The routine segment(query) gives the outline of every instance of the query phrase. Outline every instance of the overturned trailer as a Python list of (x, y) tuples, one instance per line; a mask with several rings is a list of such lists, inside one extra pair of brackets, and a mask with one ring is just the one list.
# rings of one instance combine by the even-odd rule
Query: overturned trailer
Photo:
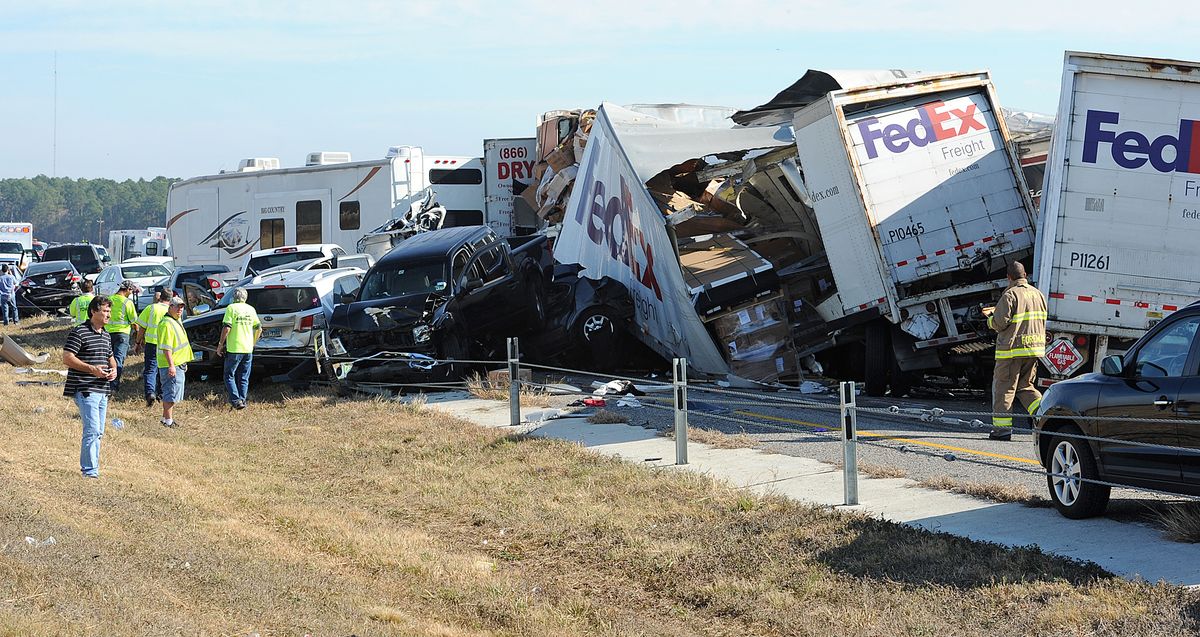
[(584, 265), (584, 276), (607, 276), (626, 283), (636, 304), (636, 335), (662, 355), (686, 357), (697, 372), (772, 381), (805, 367), (820, 369), (814, 356), (838, 376), (865, 378), (869, 394), (903, 393), (918, 373), (934, 368), (983, 383), (990, 372), (990, 340), (980, 308), (1000, 295), (1006, 263), (1031, 256), (1033, 216), (1028, 192), (987, 72), (911, 76), (901, 73), (840, 76), (812, 71), (764, 107), (734, 115), (731, 123), (724, 109), (672, 106), (621, 108), (607, 103), (600, 108), (577, 169), (554, 254), (559, 261)]

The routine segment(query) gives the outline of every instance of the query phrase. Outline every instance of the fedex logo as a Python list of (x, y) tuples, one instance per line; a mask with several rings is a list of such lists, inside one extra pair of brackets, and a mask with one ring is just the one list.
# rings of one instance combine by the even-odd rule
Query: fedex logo
[[(1200, 122), (1181, 118), (1177, 136), (1163, 135), (1151, 140), (1144, 134), (1134, 131), (1117, 132), (1105, 126), (1116, 127), (1120, 119), (1119, 113), (1099, 110), (1088, 110), (1086, 117), (1082, 162), (1096, 164), (1100, 144), (1109, 144), (1112, 160), (1121, 168), (1132, 169), (1140, 168), (1148, 162), (1160, 173), (1180, 172), (1200, 174)], [(1168, 159), (1165, 152), (1167, 148), (1173, 149), (1172, 156)]]
[(932, 142), (944, 140), (965, 134), (973, 130), (986, 131), (987, 127), (977, 112), (977, 104), (969, 103), (964, 109), (957, 109), (938, 100), (915, 108), (917, 116), (903, 125), (896, 123), (878, 128), (879, 120), (873, 116), (857, 122), (868, 157), (873, 159), (878, 157), (877, 142), (882, 141), (884, 147), (892, 153), (901, 153), (911, 146), (923, 147)]
[[(603, 248), (607, 244), (609, 257), (626, 265), (638, 283), (654, 294), (659, 303), (663, 299), (661, 287), (656, 279), (653, 247), (633, 221), (634, 209), (631, 191), (622, 175), (619, 181), (619, 191), (606, 199), (605, 184), (598, 179), (593, 183), (594, 194), (589, 211), (587, 205), (581, 205), (576, 209), (575, 221), (586, 228), (587, 236), (596, 246)], [(640, 251), (641, 259), (636, 256)]]

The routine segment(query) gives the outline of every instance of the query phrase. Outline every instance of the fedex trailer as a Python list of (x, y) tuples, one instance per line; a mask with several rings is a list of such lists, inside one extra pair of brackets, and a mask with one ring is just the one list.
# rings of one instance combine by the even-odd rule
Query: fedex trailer
[(948, 369), (977, 382), (985, 380), (991, 369), (991, 337), (979, 308), (996, 300), (1006, 284), (1004, 273), (1007, 263), (1032, 256), (1034, 210), (988, 72), (918, 76), (870, 86), (832, 91), (796, 113), (793, 120), (800, 165), (837, 290), (815, 307), (841, 341), (860, 339), (866, 351), (863, 366), (868, 394), (879, 395), (890, 385), (894, 394), (904, 392), (916, 372)]
[(1200, 63), (1093, 53), (1066, 52), (1056, 127), (1052, 139), (1040, 216), (1035, 274), (1037, 285), (1048, 297), (1048, 328), (1050, 340), (1043, 363), (1049, 376), (1040, 380), (1043, 385), (1087, 371), (1099, 371), (1100, 362), (1108, 353), (1120, 353), (1169, 313), (1200, 299), (1200, 150)]

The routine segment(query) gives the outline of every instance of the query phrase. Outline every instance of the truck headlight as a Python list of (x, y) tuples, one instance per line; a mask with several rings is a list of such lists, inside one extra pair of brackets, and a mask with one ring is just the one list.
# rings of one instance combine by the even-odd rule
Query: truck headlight
[(431, 338), (431, 327), (428, 325), (419, 325), (413, 329), (412, 334), (415, 343), (423, 343), (428, 342)]

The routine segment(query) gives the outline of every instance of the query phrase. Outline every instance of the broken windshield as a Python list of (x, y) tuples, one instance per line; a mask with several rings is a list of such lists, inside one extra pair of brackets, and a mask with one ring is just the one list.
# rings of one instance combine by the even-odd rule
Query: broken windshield
[(444, 292), (447, 288), (444, 263), (439, 262), (428, 263), (385, 265), (377, 268), (369, 273), (363, 285), (361, 300), (365, 301), (385, 298), (419, 294), (424, 295), (437, 292)]

